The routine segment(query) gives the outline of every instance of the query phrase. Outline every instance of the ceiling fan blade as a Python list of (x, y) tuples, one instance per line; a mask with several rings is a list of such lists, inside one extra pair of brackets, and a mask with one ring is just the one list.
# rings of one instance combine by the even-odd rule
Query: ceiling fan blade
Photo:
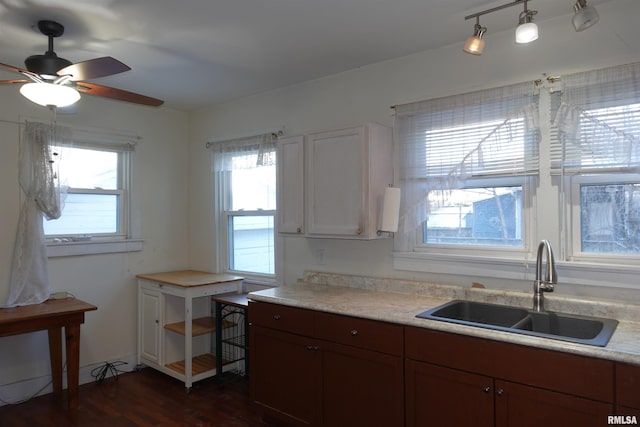
[(76, 88), (79, 92), (91, 95), (104, 97), (127, 102), (151, 106), (158, 106), (163, 105), (164, 101), (135, 93), (110, 87), (84, 82), (76, 83)]
[(22, 69), (9, 65), (1, 63), (0, 64), (0, 68), (3, 68), (9, 71), (25, 75), (25, 76), (34, 78), (31, 80), (41, 80), (39, 75), (37, 74), (24, 69)]
[(63, 68), (57, 71), (57, 76), (70, 75), (72, 81), (80, 81), (109, 76), (131, 70), (131, 68), (125, 64), (111, 57), (102, 57), (76, 63)]
[(31, 81), (32, 80), (18, 79), (15, 79), (11, 80), (0, 80), (0, 84), (13, 84), (30, 83)]

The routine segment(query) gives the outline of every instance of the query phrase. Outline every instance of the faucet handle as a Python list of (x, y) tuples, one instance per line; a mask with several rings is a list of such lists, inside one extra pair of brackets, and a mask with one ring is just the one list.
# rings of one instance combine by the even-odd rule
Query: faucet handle
[(553, 292), (554, 290), (554, 284), (549, 282), (542, 282), (540, 286), (540, 290), (546, 292)]

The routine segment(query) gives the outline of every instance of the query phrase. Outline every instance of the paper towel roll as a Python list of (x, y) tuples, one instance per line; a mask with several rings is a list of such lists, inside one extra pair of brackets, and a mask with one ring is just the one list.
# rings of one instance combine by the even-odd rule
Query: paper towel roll
[(381, 218), (379, 231), (388, 232), (397, 232), (399, 219), (400, 202), (401, 192), (400, 188), (391, 187), (387, 187), (384, 192)]

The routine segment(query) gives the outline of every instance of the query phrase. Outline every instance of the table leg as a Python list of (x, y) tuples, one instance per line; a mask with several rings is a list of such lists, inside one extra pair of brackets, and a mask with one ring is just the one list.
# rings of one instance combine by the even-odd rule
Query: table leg
[(222, 348), (222, 305), (218, 300), (215, 304), (216, 330), (215, 335), (216, 367), (216, 376), (218, 379), (222, 376), (223, 370), (223, 366), (222, 359), (223, 355)]
[(79, 375), (79, 356), (80, 324), (74, 324), (65, 326), (67, 368), (68, 405), (70, 409), (77, 409), (78, 405)]
[(60, 394), (62, 391), (62, 374), (63, 370), (62, 359), (62, 334), (61, 327), (48, 329), (49, 348), (53, 390), (55, 394)]

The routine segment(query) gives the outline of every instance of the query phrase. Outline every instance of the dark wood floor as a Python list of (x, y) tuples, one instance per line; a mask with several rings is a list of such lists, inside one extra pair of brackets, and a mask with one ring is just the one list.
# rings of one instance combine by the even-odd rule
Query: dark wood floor
[(220, 383), (213, 378), (195, 382), (189, 393), (185, 392), (184, 384), (175, 379), (147, 367), (141, 371), (121, 374), (116, 378), (110, 377), (101, 382), (81, 385), (79, 395), (79, 409), (70, 413), (66, 408), (66, 390), (61, 396), (43, 395), (17, 405), (7, 405), (0, 407), (0, 427), (36, 427), (41, 426), (64, 427), (74, 426), (87, 427), (169, 426), (226, 427), (267, 426), (250, 403), (247, 378), (235, 376), (225, 376)]

